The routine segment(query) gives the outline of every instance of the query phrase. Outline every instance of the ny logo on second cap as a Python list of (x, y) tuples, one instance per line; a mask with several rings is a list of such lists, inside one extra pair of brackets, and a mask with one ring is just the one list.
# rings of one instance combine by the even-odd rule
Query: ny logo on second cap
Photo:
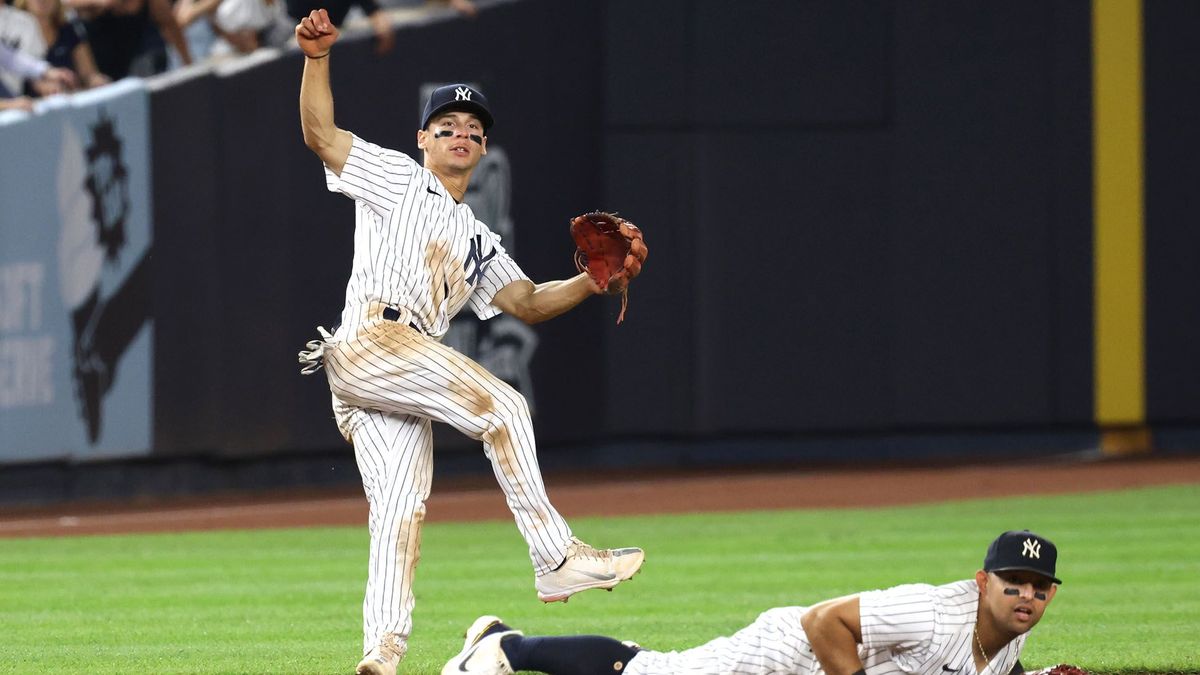
[(466, 87), (457, 87), (455, 90), (455, 100), (458, 101), (464, 100), (469, 101), (471, 100), (472, 91)]
[(1023, 549), (1021, 555), (1024, 557), (1040, 559), (1040, 542), (1032, 539), (1026, 539), (1023, 543)]

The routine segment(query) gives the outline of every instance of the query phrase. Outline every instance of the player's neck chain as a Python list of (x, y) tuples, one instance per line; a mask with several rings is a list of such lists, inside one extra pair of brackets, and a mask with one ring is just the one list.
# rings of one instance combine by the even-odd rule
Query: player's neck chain
[[(978, 624), (976, 624), (974, 632), (975, 640), (984, 662), (984, 670), (987, 670), (990, 666), (990, 660), (984, 648), (981, 640), (979, 636)], [(982, 670), (978, 672), (982, 674)]]

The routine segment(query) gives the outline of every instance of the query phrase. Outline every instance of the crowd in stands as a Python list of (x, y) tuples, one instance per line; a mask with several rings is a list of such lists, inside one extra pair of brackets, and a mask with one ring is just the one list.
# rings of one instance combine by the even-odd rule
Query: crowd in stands
[(379, 54), (391, 50), (396, 11), (447, 6), (470, 18), (478, 12), (473, 0), (0, 0), (0, 109), (32, 110), (37, 98), (101, 86), (128, 76), (149, 76), (194, 63), (250, 53), (264, 47), (283, 47), (290, 42), (295, 24), (313, 9), (326, 8), (335, 25), (358, 19), (371, 27)]

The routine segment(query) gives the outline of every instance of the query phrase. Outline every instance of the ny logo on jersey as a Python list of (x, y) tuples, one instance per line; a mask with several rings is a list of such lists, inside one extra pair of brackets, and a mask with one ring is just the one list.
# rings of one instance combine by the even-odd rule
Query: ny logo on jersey
[[(486, 256), (482, 254), (483, 243), (483, 239), (482, 235), (476, 235), (471, 241), (471, 249), (464, 264), (464, 271), (468, 272), (467, 281), (468, 284), (473, 285), (481, 278), (490, 262), (495, 257), (496, 253), (494, 248)], [(474, 263), (474, 271), (471, 270), (472, 263)]]
[(1026, 539), (1023, 543), (1022, 557), (1024, 557), (1040, 559), (1040, 542), (1032, 539)]
[(456, 87), (455, 90), (455, 101), (470, 101), (471, 99), (472, 91), (467, 87)]

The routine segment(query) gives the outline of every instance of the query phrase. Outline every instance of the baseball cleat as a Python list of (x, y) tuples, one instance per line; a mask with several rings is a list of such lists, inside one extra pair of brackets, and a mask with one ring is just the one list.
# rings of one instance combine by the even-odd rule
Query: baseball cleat
[(478, 618), (474, 621), (464, 634), (464, 650), (476, 643), (484, 637), (496, 632), (519, 632), (504, 624), (500, 618), (492, 615), (486, 615)]
[(564, 561), (557, 570), (538, 576), (534, 582), (540, 600), (546, 603), (567, 601), (570, 596), (581, 591), (592, 589), (603, 589), (610, 590), (621, 582), (629, 579), (639, 571), (644, 559), (644, 552), (641, 548), (596, 549), (573, 537)]
[(383, 638), (379, 644), (360, 661), (355, 670), (356, 675), (396, 675), (398, 664), (403, 658), (407, 650), (407, 645), (397, 634), (389, 634)]
[(495, 616), (481, 616), (467, 629), (462, 651), (447, 662), (442, 670), (442, 675), (452, 675), (464, 673), (478, 675), (513, 675), (514, 672), (500, 643), (505, 637), (524, 634), (512, 629)]

